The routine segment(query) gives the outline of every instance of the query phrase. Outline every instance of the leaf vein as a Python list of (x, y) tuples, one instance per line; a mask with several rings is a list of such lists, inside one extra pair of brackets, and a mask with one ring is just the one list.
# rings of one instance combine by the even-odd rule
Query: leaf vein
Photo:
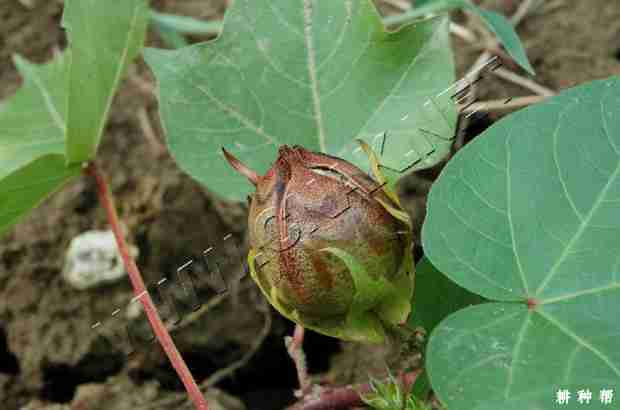
[(506, 174), (507, 216), (509, 225), (509, 229), (511, 237), (512, 247), (519, 274), (521, 279), (525, 295), (529, 295), (529, 290), (526, 276), (523, 269), (518, 251), (517, 252), (516, 238), (514, 224), (512, 217), (512, 180), (510, 168), (511, 164), (510, 144), (509, 143), (513, 134), (511, 130), (505, 142), (506, 158)]
[(555, 303), (565, 301), (592, 294), (605, 292), (607, 291), (620, 290), (620, 284), (615, 281), (605, 286), (602, 286), (583, 290), (560, 296), (544, 299), (539, 302), (540, 305)]
[(614, 151), (619, 157), (620, 155), (620, 150), (613, 141), (611, 137), (611, 133), (608, 126), (607, 119), (604, 113), (604, 107), (602, 99), (601, 99), (599, 103), (600, 104), (603, 129), (609, 142), (609, 143)]
[(507, 211), (498, 207), (494, 205), (485, 198), (475, 187), (475, 186), (466, 179), (463, 174), (463, 169), (461, 169), (459, 176), (462, 181), (480, 201), (484, 203), (487, 207), (505, 215), (507, 214)]
[(573, 199), (568, 190), (566, 183), (562, 174), (562, 170), (560, 166), (558, 155), (558, 135), (560, 128), (561, 123), (563, 118), (566, 111), (570, 106), (569, 104), (559, 116), (557, 122), (553, 135), (552, 134), (553, 147), (552, 151), (553, 155), (553, 161), (557, 172), (558, 178), (562, 187), (563, 192), (569, 205), (579, 221), (583, 223), (583, 217), (582, 213), (578, 210), (576, 205)]
[(571, 249), (585, 231), (594, 215), (602, 203), (609, 190), (620, 173), (620, 161), (615, 170), (597, 196), (592, 206), (580, 224), (577, 230), (552, 267), (549, 272), (536, 291), (536, 295), (543, 291), (557, 273), (559, 267), (565, 259), (568, 254), (570, 253)]
[(513, 349), (511, 362), (508, 369), (507, 382), (506, 388), (504, 396), (507, 400), (514, 381), (514, 371), (515, 365), (518, 361), (521, 349), (528, 325), (530, 321), (531, 312), (529, 309), (527, 314), (520, 329)]
[(66, 133), (66, 125), (61, 115), (54, 104), (52, 97), (49, 91), (45, 87), (40, 78), (36, 72), (36, 70), (31, 70), (29, 66), (28, 69), (29, 73), (34, 83), (41, 93), (48, 111), (52, 119), (56, 126), (60, 129), (63, 134)]
[(230, 116), (236, 119), (248, 128), (260, 135), (266, 138), (269, 143), (276, 145), (276, 138), (265, 132), (262, 127), (258, 126), (252, 121), (240, 112), (239, 111), (223, 102), (210, 93), (205, 87), (201, 86), (196, 86), (200, 90), (224, 112)]
[[(479, 270), (475, 267), (463, 259), (453, 250), (449, 246), (445, 246), (448, 250), (461, 265), (463, 265), (469, 269), (475, 274), (479, 276), (495, 286), (499, 288), (507, 291), (512, 293), (512, 290), (495, 281), (489, 277), (483, 272)], [(444, 232), (440, 232), (440, 235), (446, 245), (449, 243), (446, 236)]]
[(446, 202), (445, 204), (448, 208), (457, 218), (464, 225), (472, 231), (489, 240), (490, 241), (508, 249), (512, 249), (511, 245), (505, 243), (477, 229), (466, 221), (464, 217), (458, 213), (454, 207), (449, 203)]
[(575, 333), (565, 326), (559, 321), (548, 313), (541, 310), (536, 310), (540, 315), (542, 317), (552, 324), (556, 326), (559, 330), (567, 336), (575, 341), (579, 345), (583, 347), (588, 350), (600, 359), (616, 374), (620, 377), (620, 369), (614, 365), (610, 358), (587, 341)]

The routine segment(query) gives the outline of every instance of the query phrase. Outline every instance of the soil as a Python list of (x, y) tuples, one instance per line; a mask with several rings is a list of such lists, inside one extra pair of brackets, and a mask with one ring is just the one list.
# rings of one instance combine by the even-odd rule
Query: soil
[[(132, 355), (126, 355), (121, 344), (109, 343), (91, 325), (100, 321), (116, 332), (129, 322), (144, 324), (143, 317), (126, 309), (133, 293), (127, 280), (84, 291), (73, 289), (60, 277), (69, 240), (86, 230), (107, 228), (92, 181), (84, 177), (60, 190), (0, 240), (0, 404), (1, 409), (146, 410), (189, 408), (183, 401), (182, 389), (160, 348), (154, 344), (140, 344)], [(163, 147), (156, 102), (150, 89), (153, 79), (141, 61), (136, 62), (116, 97), (97, 160), (109, 179), (130, 242), (139, 248), (138, 264), (150, 284), (170, 275), (189, 258), (199, 259), (205, 248), (219, 244), (228, 233), (242, 253), (247, 249), (246, 204), (226, 202), (181, 172)], [(297, 387), (296, 374), (284, 347), (283, 337), (292, 332), (292, 324), (269, 308), (251, 281), (245, 279), (224, 299), (172, 333), (196, 378), (202, 380), (250, 353), (262, 332), (266, 336), (251, 359), (229, 377), (222, 379), (209, 393), (222, 409), (274, 410), (294, 401), (293, 390)], [(545, 2), (536, 14), (527, 17), (518, 29), (537, 74), (536, 81), (557, 91), (593, 79), (620, 74), (620, 2), (604, 0), (576, 1), (558, 0)], [(59, 25), (62, 12), (61, 0), (0, 0), (0, 99), (8, 98), (22, 83), (9, 57), (16, 53), (39, 64), (50, 59), (55, 51), (65, 48), (66, 39)], [(311, 372), (338, 384), (366, 380), (369, 374), (379, 374), (384, 370), (382, 350), (350, 344), (309, 332), (304, 343)], [(426, 194), (441, 167), (415, 174), (401, 183), (401, 196), (419, 229), (423, 221)], [(221, 18), (226, 6), (225, 0), (158, 0), (151, 3), (157, 10), (209, 19)], [(487, 78), (477, 87), (480, 100), (529, 95), (522, 88), (495, 78)], [(468, 69), (482, 50), (456, 38), (454, 44), (459, 77)], [(501, 112), (470, 123), (465, 131), (466, 142), (507, 112)], [(514, 0), (482, 1), (484, 6), (510, 15), (519, 3)], [(240, 267), (226, 261), (220, 266), (225, 278), (240, 274)], [(162, 46), (155, 33), (149, 33), (148, 45)], [(110, 314), (118, 307), (123, 313), (113, 321)], [(213, 300), (209, 294), (201, 294), (201, 300)], [(147, 118), (153, 129), (144, 125)]]

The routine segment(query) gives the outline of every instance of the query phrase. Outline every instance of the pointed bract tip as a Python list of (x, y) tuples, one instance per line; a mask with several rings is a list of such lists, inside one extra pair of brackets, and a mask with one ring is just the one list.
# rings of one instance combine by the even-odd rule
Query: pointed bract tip
[(259, 177), (257, 173), (249, 168), (235, 157), (231, 154), (222, 146), (222, 151), (226, 159), (233, 168), (240, 173), (246, 177), (252, 184), (256, 186), (258, 182)]

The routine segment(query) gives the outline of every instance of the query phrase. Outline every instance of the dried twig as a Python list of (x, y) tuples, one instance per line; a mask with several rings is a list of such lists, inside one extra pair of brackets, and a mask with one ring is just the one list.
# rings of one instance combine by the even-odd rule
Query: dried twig
[[(502, 67), (498, 67), (490, 71), (495, 75), (505, 80), (509, 81), (545, 97), (551, 96), (557, 94), (552, 90), (543, 86), (530, 79), (515, 73)], [(541, 100), (534, 95), (529, 97), (517, 98), (506, 104), (506, 100), (501, 100), (477, 103), (470, 106), (471, 112), (480, 111), (490, 111), (492, 108), (497, 109), (508, 109), (528, 105)], [(510, 18), (511, 23), (516, 26), (525, 18), (530, 11), (535, 0), (524, 0), (519, 6), (515, 13)], [(479, 66), (490, 59), (492, 55), (487, 48), (476, 60), (467, 72), (466, 77), (474, 76), (473, 80), (477, 79), (479, 75), (477, 72)], [(496, 48), (500, 47), (498, 41), (486, 31), (489, 44)], [(475, 95), (475, 91), (471, 93)]]
[[(226, 301), (229, 294), (228, 292), (224, 292), (212, 297), (207, 303), (203, 305), (197, 310), (188, 314), (188, 315), (184, 317), (180, 324), (179, 324), (172, 330), (176, 331), (186, 327), (197, 321), (203, 317), (206, 313), (211, 311), (212, 309)], [(239, 289), (239, 292), (249, 289), (254, 287), (254, 283), (250, 281), (242, 283)]]
[[(542, 101), (549, 97), (545, 96), (535, 95), (531, 96), (512, 98), (497, 100), (482, 101), (474, 103), (462, 110), (470, 116), (477, 112), (483, 112), (507, 110), (530, 105), (531, 105)], [(464, 105), (460, 108), (463, 109)]]
[(536, 93), (537, 94), (543, 96), (552, 96), (557, 94), (556, 92), (546, 87), (539, 84), (532, 80), (525, 77), (519, 75), (513, 72), (502, 67), (498, 67), (492, 71), (493, 74), (500, 78), (504, 79)]
[[(459, 130), (465, 130), (468, 126), (471, 120), (471, 116), (460, 116), (460, 126), (458, 131), (457, 129), (456, 139), (453, 148), (455, 152), (461, 149), (465, 143), (465, 132), (459, 132)], [(467, 107), (475, 101), (477, 92), (477, 83), (470, 82), (468, 85), (468, 91), (466, 95), (466, 100), (462, 102), (463, 106)]]
[(533, 9), (534, 4), (538, 2), (538, 0), (523, 0), (519, 5), (519, 6), (513, 15), (509, 19), (513, 26), (518, 26), (521, 22)]
[(146, 107), (143, 106), (138, 109), (137, 113), (137, 117), (141, 128), (144, 135), (153, 148), (157, 157), (161, 156), (166, 152), (166, 148), (162, 142), (158, 137), (153, 127)]
[(246, 365), (257, 352), (269, 334), (272, 324), (272, 318), (270, 310), (263, 298), (264, 305), (263, 303), (262, 309), (264, 314), (264, 325), (258, 337), (255, 339), (250, 348), (239, 360), (230, 365), (215, 372), (207, 379), (201, 383), (201, 387), (206, 388), (212, 387), (218, 383), (223, 379), (229, 376), (239, 369)]
[[(514, 83), (543, 96), (551, 96), (557, 93), (539, 84), (532, 80), (500, 67), (492, 71), (493, 74), (501, 78)], [(487, 47), (487, 51), (483, 52), (476, 60), (466, 75), (472, 74), (478, 66), (489, 59), (493, 55), (488, 51), (493, 49), (500, 50), (499, 42), (485, 30), (487, 34), (489, 46)], [(516, 27), (527, 15), (530, 11), (535, 0), (524, 0), (519, 6), (516, 12), (509, 19), (512, 24)]]
[[(504, 68), (493, 69), (493, 74), (501, 78), (521, 86), (540, 95), (547, 96), (555, 95), (556, 93), (548, 88), (538, 84), (532, 80), (517, 74)], [(505, 61), (512, 61), (512, 59), (501, 47), (497, 39), (489, 34), (486, 28), (480, 27), (480, 31), (486, 34), (486, 40), (479, 46), (485, 50), (479, 57), (473, 65), (473, 67), (477, 67), (485, 61), (486, 61), (494, 54), (499, 56)], [(451, 21), (450, 26), (450, 32), (458, 37), (471, 44), (477, 44), (481, 42), (473, 32), (467, 28)], [(515, 13), (509, 19), (512, 24), (516, 26), (521, 22), (532, 8), (536, 0), (524, 0), (519, 6)], [(403, 11), (407, 11), (412, 8), (409, 3), (401, 4), (401, 1), (391, 0), (385, 0), (383, 1)], [(467, 75), (473, 74), (473, 68), (469, 70)]]
[(450, 24), (450, 32), (458, 37), (462, 38), (464, 40), (469, 43), (476, 43), (478, 40), (476, 36), (472, 31), (465, 27), (456, 23), (452, 22)]

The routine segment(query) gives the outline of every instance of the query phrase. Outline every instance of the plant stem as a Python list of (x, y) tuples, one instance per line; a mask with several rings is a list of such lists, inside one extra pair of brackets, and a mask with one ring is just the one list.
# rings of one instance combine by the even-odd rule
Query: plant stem
[(296, 324), (294, 331), (293, 337), (285, 337), (285, 343), (288, 352), (296, 367), (300, 388), (296, 397), (304, 397), (310, 390), (312, 386), (308, 376), (306, 360), (305, 354), (302, 347), (305, 330), (303, 326)]
[(109, 188), (103, 175), (94, 162), (90, 162), (84, 172), (95, 179), (99, 199), (106, 211), (108, 220), (115, 237), (118, 248), (132, 285), (135, 297), (141, 301), (148, 319), (159, 342), (186, 389), (194, 405), (197, 410), (209, 410), (205, 399), (160, 317), (158, 312), (147, 290), (139, 269), (131, 256), (120, 225), (118, 216)]
[[(317, 398), (312, 397), (297, 403), (292, 406), (287, 408), (287, 410), (341, 410), (348, 409), (354, 406), (360, 406), (364, 404), (360, 397), (360, 394), (365, 394), (371, 391), (371, 385), (368, 383), (362, 385), (341, 387), (341, 388), (330, 389), (324, 392)], [(424, 369), (417, 369), (417, 370), (404, 374), (402, 378), (403, 383), (409, 386), (413, 385), (414, 382)]]
[(542, 85), (541, 85), (530, 79), (519, 75), (511, 71), (507, 70), (502, 67), (499, 67), (491, 71), (497, 77), (504, 79), (520, 86), (534, 92), (538, 95), (548, 97), (553, 96), (557, 94), (556, 92)]

